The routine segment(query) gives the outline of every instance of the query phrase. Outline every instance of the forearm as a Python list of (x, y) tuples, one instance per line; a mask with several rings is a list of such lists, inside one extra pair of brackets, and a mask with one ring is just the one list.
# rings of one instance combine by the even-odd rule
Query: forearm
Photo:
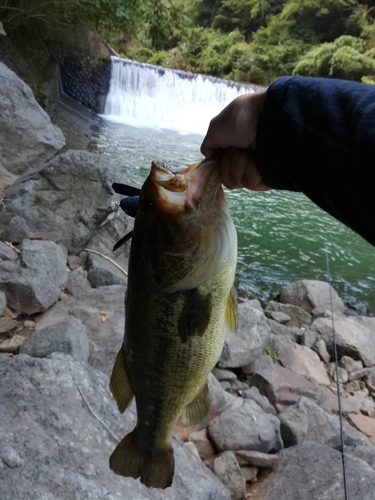
[(301, 191), (321, 207), (358, 232), (370, 242), (375, 244), (375, 86), (365, 85), (353, 82), (299, 77), (290, 77), (277, 79), (268, 89), (259, 120), (255, 145), (256, 163), (264, 182), (272, 188)]

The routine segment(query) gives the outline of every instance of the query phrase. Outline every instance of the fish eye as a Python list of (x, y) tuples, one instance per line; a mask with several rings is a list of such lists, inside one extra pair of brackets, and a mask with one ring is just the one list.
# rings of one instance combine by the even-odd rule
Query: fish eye
[(148, 198), (145, 198), (140, 205), (140, 207), (139, 207), (142, 214), (147, 215), (151, 214), (153, 210), (153, 205), (152, 201)]

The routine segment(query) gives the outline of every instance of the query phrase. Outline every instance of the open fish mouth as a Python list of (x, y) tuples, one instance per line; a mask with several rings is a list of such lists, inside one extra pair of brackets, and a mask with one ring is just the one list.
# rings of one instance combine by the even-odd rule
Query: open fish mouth
[(147, 191), (147, 195), (159, 210), (168, 215), (176, 216), (179, 212), (183, 212), (187, 210), (197, 210), (198, 206), (204, 195), (213, 195), (221, 185), (219, 163), (220, 159), (216, 155), (213, 157), (192, 165), (180, 168), (175, 173), (161, 162), (154, 161), (151, 166), (150, 181)]

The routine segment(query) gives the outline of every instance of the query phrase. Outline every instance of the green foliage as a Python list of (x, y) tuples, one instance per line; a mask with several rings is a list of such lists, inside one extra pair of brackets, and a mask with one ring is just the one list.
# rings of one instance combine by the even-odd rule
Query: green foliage
[(270, 346), (266, 346), (263, 350), (262, 354), (265, 355), (267, 355), (271, 357), (274, 364), (280, 365), (281, 364), (278, 358), (277, 359), (277, 354), (274, 352)]
[(342, 78), (360, 81), (363, 76), (371, 77), (375, 75), (375, 60), (374, 56), (375, 48), (364, 54), (364, 43), (361, 39), (350, 36), (342, 36), (331, 43), (325, 43), (310, 50), (298, 63), (292, 73), (310, 76), (316, 76)]

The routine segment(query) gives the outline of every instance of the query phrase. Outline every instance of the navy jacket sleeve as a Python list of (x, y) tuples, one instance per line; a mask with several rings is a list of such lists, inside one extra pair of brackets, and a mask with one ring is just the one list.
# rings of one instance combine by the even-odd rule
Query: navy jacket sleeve
[(339, 80), (299, 77), (282, 77), (271, 84), (267, 91), (259, 121), (256, 142), (256, 152), (257, 164), (264, 181), (272, 188), (303, 192), (319, 206), (357, 232), (375, 246), (375, 86)]

